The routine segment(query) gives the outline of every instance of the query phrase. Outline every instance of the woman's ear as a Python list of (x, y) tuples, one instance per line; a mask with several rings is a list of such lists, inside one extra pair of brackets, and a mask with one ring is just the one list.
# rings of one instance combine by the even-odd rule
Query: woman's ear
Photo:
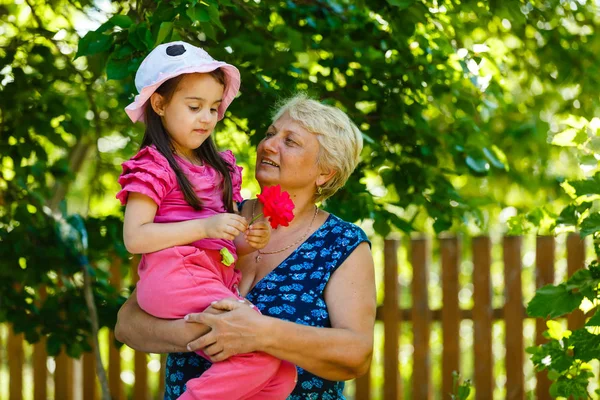
[(152, 94), (150, 99), (151, 105), (154, 111), (160, 116), (164, 116), (164, 109), (166, 105), (165, 106), (164, 97), (156, 92)]
[(326, 169), (322, 170), (316, 181), (317, 186), (321, 186), (327, 183), (336, 173), (337, 172), (333, 169)]

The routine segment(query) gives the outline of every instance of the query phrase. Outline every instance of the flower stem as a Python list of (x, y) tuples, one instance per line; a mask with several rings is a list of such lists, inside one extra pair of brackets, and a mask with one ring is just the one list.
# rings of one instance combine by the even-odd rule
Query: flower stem
[(261, 213), (257, 215), (249, 222), (249, 225), (253, 225), (251, 224), (256, 221), (256, 220), (262, 216), (263, 216), (263, 213)]

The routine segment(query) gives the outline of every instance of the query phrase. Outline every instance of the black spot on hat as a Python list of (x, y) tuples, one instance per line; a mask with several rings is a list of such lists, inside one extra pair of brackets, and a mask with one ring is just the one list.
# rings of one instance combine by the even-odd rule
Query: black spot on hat
[(167, 47), (166, 51), (167, 55), (172, 56), (178, 56), (185, 53), (186, 51), (185, 47), (183, 45), (177, 44), (179, 45), (172, 45), (168, 47)]

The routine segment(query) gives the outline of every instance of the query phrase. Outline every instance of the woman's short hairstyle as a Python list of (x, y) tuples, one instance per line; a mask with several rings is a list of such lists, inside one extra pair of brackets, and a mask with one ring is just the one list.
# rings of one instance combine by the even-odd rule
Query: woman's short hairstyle
[(273, 121), (277, 120), (286, 113), (306, 130), (316, 135), (320, 145), (318, 160), (318, 166), (324, 169), (331, 169), (335, 170), (335, 175), (321, 186), (321, 194), (315, 193), (317, 202), (327, 199), (343, 186), (358, 164), (363, 145), (362, 133), (350, 119), (345, 112), (333, 106), (325, 105), (302, 93), (280, 102), (273, 116)]

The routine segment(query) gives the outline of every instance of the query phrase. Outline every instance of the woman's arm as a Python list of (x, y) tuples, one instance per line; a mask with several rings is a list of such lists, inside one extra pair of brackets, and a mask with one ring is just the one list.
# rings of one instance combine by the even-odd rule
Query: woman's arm
[(364, 374), (367, 370), (371, 360), (376, 306), (376, 298), (372, 257), (367, 243), (361, 243), (332, 276), (325, 290), (325, 298), (331, 321), (332, 328), (311, 327), (260, 315), (237, 303), (229, 301), (220, 302), (212, 306), (234, 310), (220, 316), (201, 314), (190, 315), (189, 321), (204, 323), (212, 328), (211, 332), (190, 343), (190, 350), (204, 349), (213, 361), (220, 361), (236, 354), (257, 351), (262, 351), (290, 362), (322, 378), (332, 380), (348, 380)]
[(232, 240), (247, 228), (247, 223), (244, 217), (231, 213), (218, 214), (211, 217), (171, 223), (153, 223), (158, 206), (150, 197), (136, 192), (130, 192), (128, 197), (124, 220), (124, 244), (129, 252), (135, 254), (148, 253), (179, 245), (185, 245), (204, 238), (211, 238)]
[(135, 350), (152, 353), (187, 352), (186, 344), (208, 332), (211, 329), (204, 325), (188, 323), (182, 319), (174, 320), (159, 319), (148, 314), (139, 307), (135, 289), (118, 312), (117, 323), (115, 329), (115, 337), (119, 340)]

